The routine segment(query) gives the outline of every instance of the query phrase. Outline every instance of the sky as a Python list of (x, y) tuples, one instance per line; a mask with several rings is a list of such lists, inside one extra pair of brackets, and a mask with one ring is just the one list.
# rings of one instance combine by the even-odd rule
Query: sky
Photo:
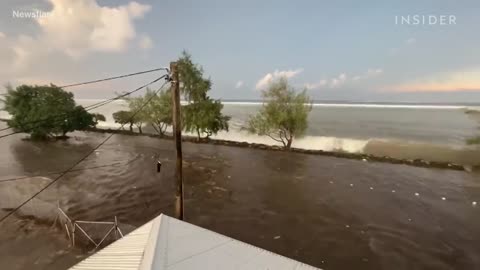
[[(192, 54), (193, 60), (203, 67), (205, 75), (213, 81), (211, 97), (225, 99), (259, 99), (270, 82), (283, 76), (298, 90), (307, 89), (308, 94), (315, 100), (372, 102), (426, 102), (441, 103), (480, 102), (480, 15), (480, 1), (433, 0), (429, 1), (319, 1), (245, 0), (241, 1), (211, 0), (194, 1), (180, 0), (162, 1), (130, 0), (1, 0), (0, 8), (0, 85), (53, 84), (62, 85), (167, 66), (185, 50)], [(112, 98), (117, 93), (132, 90), (162, 74), (158, 73), (71, 89), (77, 98)], [(42, 14), (35, 18), (19, 17), (20, 12)]]

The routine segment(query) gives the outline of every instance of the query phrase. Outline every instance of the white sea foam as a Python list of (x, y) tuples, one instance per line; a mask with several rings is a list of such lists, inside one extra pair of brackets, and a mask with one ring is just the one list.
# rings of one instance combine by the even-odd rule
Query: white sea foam
[[(294, 140), (292, 146), (293, 147), (297, 148), (313, 150), (336, 151), (341, 151), (353, 153), (362, 153), (369, 140), (363, 140), (344, 138), (317, 136), (306, 136)], [(259, 136), (236, 130), (232, 130), (229, 132), (222, 132), (212, 138), (219, 139), (228, 140), (241, 142), (256, 143), (268, 145), (273, 145), (282, 146), (282, 144), (273, 140), (266, 136)]]
[[(306, 136), (294, 140), (292, 147), (313, 150), (336, 151), (341, 151), (353, 153), (362, 153), (369, 141), (356, 139), (342, 138), (319, 136)], [(282, 143), (277, 142), (266, 136), (260, 136), (243, 131), (234, 125), (229, 132), (220, 132), (216, 135), (212, 136), (213, 139), (227, 140), (232, 141), (254, 143), (261, 144), (282, 146)], [(120, 127), (120, 125), (111, 121), (107, 121), (105, 122), (99, 122), (97, 126), (99, 128), (108, 128), (115, 129)], [(196, 136), (196, 134), (183, 132), (183, 136)], [(166, 132), (171, 132), (171, 127), (169, 127)], [(124, 128), (128, 130), (128, 127)]]

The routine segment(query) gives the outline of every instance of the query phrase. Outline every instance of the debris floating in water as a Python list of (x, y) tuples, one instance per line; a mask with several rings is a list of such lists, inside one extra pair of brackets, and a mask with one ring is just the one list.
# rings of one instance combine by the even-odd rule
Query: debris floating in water
[(419, 196), (420, 194), (419, 193), (415, 193), (415, 196)]
[(442, 197), (442, 200), (445, 201), (447, 199), (444, 197)]
[(472, 203), (473, 206), (476, 206), (477, 204), (476, 200), (475, 202), (474, 200)]
[(373, 190), (373, 187), (370, 187), (370, 190)]
[(409, 218), (408, 221), (411, 222), (413, 220)]
[(364, 158), (361, 160), (365, 162), (368, 160)]
[(281, 236), (275, 236), (274, 239), (277, 240), (281, 238)]
[(349, 185), (352, 187), (355, 185), (351, 184)]
[(333, 181), (329, 181), (330, 184), (333, 184)]
[(392, 193), (395, 193), (397, 191), (393, 190), (392, 189)]
[(350, 228), (350, 225), (345, 225), (346, 228)]

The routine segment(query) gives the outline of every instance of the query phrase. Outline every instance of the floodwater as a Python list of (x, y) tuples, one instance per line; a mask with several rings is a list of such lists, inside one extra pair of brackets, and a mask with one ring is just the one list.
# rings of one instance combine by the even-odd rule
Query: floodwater
[[(186, 221), (306, 263), (325, 269), (480, 269), (480, 205), (473, 202), (480, 202), (480, 176), (473, 173), (370, 162), (330, 157), (203, 144), (184, 143), (185, 217)], [(172, 141), (138, 136), (115, 135), (106, 144), (78, 166), (78, 170), (68, 174), (0, 225), (0, 269), (65, 269), (85, 256), (80, 250), (69, 248), (64, 231), (49, 229), (58, 204), (73, 219), (111, 221), (116, 215), (124, 227), (133, 229), (162, 213), (172, 216), (174, 203), (174, 154)], [(68, 142), (38, 143), (21, 140), (21, 135), (9, 137), (0, 141), (0, 217), (55, 178), (56, 174), (51, 174), (68, 168), (104, 138), (108, 134), (76, 133)], [(2, 180), (28, 175), (43, 175), (38, 177), (7, 181)], [(161, 173), (156, 172), (156, 160), (163, 162)]]

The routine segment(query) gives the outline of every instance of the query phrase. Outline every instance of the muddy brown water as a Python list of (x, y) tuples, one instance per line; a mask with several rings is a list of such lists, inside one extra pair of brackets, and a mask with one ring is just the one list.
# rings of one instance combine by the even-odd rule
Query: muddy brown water
[[(471, 202), (480, 201), (480, 176), (471, 173), (310, 155), (213, 145), (184, 143), (185, 217), (187, 221), (260, 247), (324, 269), (480, 269), (480, 205), (474, 206)], [(161, 213), (173, 215), (173, 180), (174, 154), (172, 141), (143, 137), (115, 135), (109, 141), (78, 167), (92, 169), (79, 170), (68, 174), (0, 225), (0, 269), (65, 269), (87, 256), (82, 250), (69, 248), (64, 232), (48, 228), (58, 203), (73, 219), (94, 220), (112, 220), (116, 215), (127, 231), (137, 227)], [(57, 175), (51, 173), (66, 169), (108, 135), (76, 133), (68, 142), (38, 143), (20, 140), (21, 136), (11, 136), (0, 143), (0, 216), (36, 192)], [(1, 181), (14, 177), (39, 174), (43, 176), (12, 181)], [(161, 174), (156, 173), (156, 159), (163, 163)]]

